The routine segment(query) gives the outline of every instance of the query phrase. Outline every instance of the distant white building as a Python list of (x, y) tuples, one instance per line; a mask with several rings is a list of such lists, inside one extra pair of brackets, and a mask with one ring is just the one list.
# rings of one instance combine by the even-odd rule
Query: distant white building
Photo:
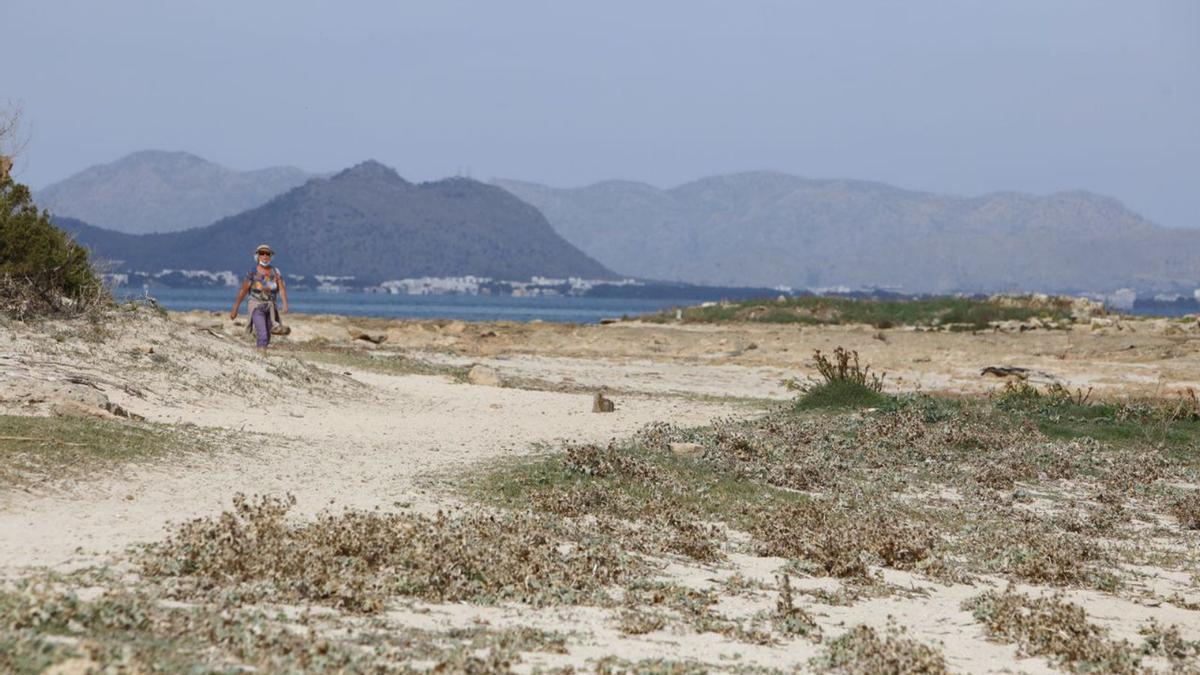
[(164, 269), (152, 276), (156, 278), (163, 277), (177, 273), (188, 279), (203, 279), (229, 287), (235, 287), (239, 285), (240, 281), (240, 277), (230, 271), (212, 272), (205, 270), (184, 270)]
[(385, 281), (379, 285), (379, 289), (390, 294), (427, 295), (461, 294), (474, 295), (479, 294), (481, 286), (491, 282), (490, 278), (469, 275), (460, 277), (433, 277), (411, 278)]

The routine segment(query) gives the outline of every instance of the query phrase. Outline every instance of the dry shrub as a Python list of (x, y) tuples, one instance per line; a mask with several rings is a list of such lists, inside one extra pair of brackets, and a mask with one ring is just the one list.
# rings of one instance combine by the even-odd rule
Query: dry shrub
[(670, 443), (683, 442), (697, 443), (706, 449), (702, 461), (718, 473), (738, 479), (749, 480), (794, 490), (821, 490), (831, 488), (852, 468), (850, 461), (842, 458), (843, 448), (828, 446), (838, 429), (838, 421), (827, 419), (806, 420), (786, 413), (777, 412), (752, 420), (725, 418), (714, 420), (706, 429), (684, 429), (661, 423), (647, 426), (637, 435), (637, 442), (653, 452), (668, 453)]
[(1055, 585), (1082, 585), (1103, 589), (1112, 589), (1119, 583), (1112, 574), (1101, 569), (1098, 564), (1110, 562), (1110, 555), (1097, 543), (1080, 535), (1054, 530), (1027, 514), (1013, 513), (1002, 522), (997, 520), (981, 523), (969, 534), (967, 546), (987, 568), (1031, 582)]
[(949, 673), (943, 654), (934, 648), (903, 636), (903, 632), (892, 626), (886, 637), (881, 638), (873, 628), (859, 624), (830, 642), (824, 655), (815, 660), (812, 664), (816, 670), (841, 673), (918, 674), (935, 675)]
[(452, 517), (439, 513), (434, 519), (418, 515), (347, 511), (338, 515), (322, 514), (313, 522), (293, 526), (284, 519), (294, 500), (265, 497), (252, 501), (239, 494), (234, 500), (234, 509), (214, 518), (200, 518), (184, 524), (166, 541), (147, 549), (142, 569), (149, 578), (183, 578), (182, 592), (232, 592), (244, 600), (315, 601), (362, 613), (380, 610), (391, 595), (415, 596), (431, 601), (499, 602), (507, 600), (543, 604), (582, 603), (601, 599), (602, 587), (628, 579), (638, 564), (612, 544), (585, 537), (568, 547), (546, 520), (527, 514), (497, 516), (474, 514)]
[(623, 611), (620, 616), (618, 626), (621, 633), (627, 635), (641, 635), (661, 629), (666, 626), (667, 620), (663, 614), (656, 612), (649, 612), (634, 609)]
[[(660, 658), (645, 659), (635, 662), (626, 661), (614, 656), (610, 656), (599, 660), (593, 671), (597, 675), (626, 675), (632, 673), (640, 675), (706, 675), (710, 669), (706, 665), (691, 661), (676, 661)], [(562, 671), (568, 673), (574, 673), (573, 669)]]
[[(50, 666), (76, 657), (89, 662), (88, 672), (228, 672), (259, 669), (266, 672), (382, 672), (396, 669), (397, 659), (405, 656), (380, 647), (369, 651), (324, 639), (310, 630), (299, 630), (277, 625), (261, 612), (236, 610), (226, 607), (169, 607), (142, 591), (109, 589), (95, 599), (84, 601), (71, 591), (39, 582), (26, 584), (13, 593), (0, 593), (0, 673), (44, 672)], [(393, 638), (403, 642), (406, 636), (396, 634)]]
[(993, 460), (984, 463), (976, 468), (972, 477), (975, 483), (983, 487), (1003, 491), (1012, 490), (1015, 486), (1017, 481), (1026, 478), (1031, 472), (1031, 464), (1019, 467), (1013, 464)]
[(1120, 534), (1117, 529), (1122, 525), (1129, 523), (1132, 519), (1131, 513), (1121, 504), (1108, 504), (1101, 500), (1102, 505), (1098, 507), (1092, 506), (1085, 507), (1082, 513), (1073, 508), (1065, 513), (1055, 514), (1046, 520), (1049, 524), (1064, 531), (1080, 535), (1112, 537)]
[(642, 611), (645, 606), (675, 611), (694, 631), (716, 633), (732, 639), (755, 644), (770, 644), (774, 642), (772, 634), (757, 625), (757, 619), (753, 619), (747, 624), (723, 616), (712, 610), (720, 598), (715, 590), (700, 590), (659, 581), (643, 581), (634, 583), (625, 589), (623, 604), (630, 609)]
[(704, 523), (703, 516), (695, 504), (682, 497), (688, 490), (680, 480), (649, 461), (613, 446), (568, 446), (564, 465), (568, 471), (604, 481), (578, 481), (533, 494), (532, 500), (535, 510), (572, 518), (594, 517), (599, 531), (617, 541), (628, 550), (650, 554), (677, 553), (706, 563), (722, 558), (718, 541), (721, 537), (720, 529)]
[[(1195, 660), (1200, 658), (1200, 641), (1189, 641), (1183, 638), (1179, 630), (1178, 626), (1174, 625), (1164, 628), (1152, 619), (1149, 624), (1140, 629), (1140, 633), (1145, 637), (1141, 648), (1142, 654), (1166, 657), (1171, 663), (1175, 672), (1196, 672)], [(1190, 671), (1186, 666), (1192, 666)]]
[(1170, 508), (1170, 512), (1176, 519), (1181, 527), (1190, 530), (1200, 530), (1200, 491), (1194, 490), (1188, 494), (1173, 501)]
[(681, 518), (672, 512), (646, 516), (644, 520), (631, 521), (603, 516), (596, 517), (586, 526), (594, 528), (595, 533), (617, 544), (625, 551), (656, 556), (668, 554), (678, 554), (703, 562), (713, 562), (723, 559), (719, 542), (723, 537), (719, 527)]
[(661, 471), (648, 461), (625, 451), (613, 444), (603, 447), (593, 444), (586, 445), (569, 445), (566, 450), (566, 467), (570, 470), (589, 476), (600, 477), (622, 476), (645, 482), (653, 482), (662, 479)]
[(896, 504), (880, 498), (876, 500), (810, 500), (786, 505), (780, 509), (757, 513), (750, 521), (748, 530), (755, 539), (757, 554), (797, 558), (817, 564), (824, 573), (839, 578), (866, 577), (872, 563), (899, 569), (912, 569), (922, 562), (934, 556), (938, 541), (937, 533), (926, 525), (904, 521), (904, 511)]
[(1064, 601), (1059, 597), (1033, 598), (1007, 590), (1003, 593), (990, 591), (965, 603), (963, 608), (973, 612), (976, 619), (984, 624), (990, 636), (1003, 641), (1017, 643), (1021, 655), (1047, 657), (1072, 670), (1080, 672), (1137, 673), (1140, 657), (1127, 641), (1114, 642), (1107, 639), (1107, 632), (1100, 627), (1088, 622), (1086, 613), (1081, 607)]
[(1074, 449), (1051, 443), (1035, 428), (983, 409), (963, 406), (950, 413), (930, 409), (919, 401), (896, 410), (872, 416), (855, 436), (864, 454), (864, 460), (882, 468), (911, 467), (922, 461), (938, 479), (953, 482), (972, 482), (1002, 489), (1009, 489), (1015, 481), (1044, 477), (1054, 479), (1071, 477), (1075, 474)]
[(679, 512), (671, 511), (656, 514), (649, 523), (649, 528), (661, 549), (673, 553), (677, 553), (702, 562), (714, 562), (723, 558), (718, 542), (722, 536), (719, 528), (706, 524)]
[(1170, 475), (1172, 465), (1157, 449), (1137, 448), (1110, 454), (1098, 462), (1098, 470), (1102, 485), (1124, 497), (1135, 493)]

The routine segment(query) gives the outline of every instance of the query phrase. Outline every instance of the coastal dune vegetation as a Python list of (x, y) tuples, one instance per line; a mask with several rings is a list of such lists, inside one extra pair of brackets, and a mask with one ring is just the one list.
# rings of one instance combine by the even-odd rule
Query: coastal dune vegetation
[(640, 319), (649, 322), (720, 323), (738, 323), (743, 322), (818, 325), (864, 324), (884, 329), (899, 326), (942, 327), (951, 330), (983, 330), (1002, 322), (1038, 320), (1051, 327), (1066, 326), (1073, 320), (1073, 312), (1089, 307), (1075, 298), (1026, 295), (1018, 296), (966, 297), (943, 296), (924, 298), (882, 299), (823, 296), (780, 297), (775, 300), (747, 300), (732, 302), (711, 302), (696, 306), (666, 310)]
[[(1200, 522), (1200, 405), (1188, 392), (1155, 399), (1096, 400), (1082, 392), (1018, 381), (985, 398), (884, 392), (881, 379), (856, 353), (840, 348), (812, 355), (817, 376), (765, 414), (716, 419), (700, 427), (658, 422), (621, 441), (549, 445), (536, 455), (492, 461), (451, 476), (458, 507), (430, 514), (405, 508), (328, 510), (310, 518), (295, 516), (293, 495), (237, 495), (228, 510), (175, 525), (166, 537), (128, 553), (126, 575), (99, 568), (27, 578), (0, 590), (0, 666), (11, 672), (37, 672), (56, 663), (141, 669), (232, 668), (366, 672), (508, 672), (514, 669), (573, 672), (581, 632), (600, 631), (613, 654), (590, 662), (591, 671), (685, 673), (724, 669), (706, 659), (638, 657), (639, 639), (716, 641), (762, 668), (847, 672), (939, 673), (981, 666), (970, 654), (983, 646), (1073, 672), (1189, 671), (1200, 657), (1200, 642), (1185, 625), (1145, 619), (1131, 632), (1095, 615), (1125, 606), (1200, 611), (1193, 581), (1200, 572), (1192, 553)], [(884, 607), (901, 608), (908, 602), (935, 607), (977, 638), (936, 639), (943, 627), (910, 617), (881, 627), (870, 620)], [(469, 629), (417, 628), (413, 616), (454, 605), (490, 618)], [(315, 362), (354, 368), (354, 361), (321, 355)], [(499, 619), (513, 609), (534, 622)]]

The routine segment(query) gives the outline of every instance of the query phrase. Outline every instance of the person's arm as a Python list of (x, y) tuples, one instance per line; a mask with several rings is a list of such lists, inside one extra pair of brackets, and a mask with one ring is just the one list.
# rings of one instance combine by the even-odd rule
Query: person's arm
[(231, 320), (237, 318), (240, 307), (249, 290), (250, 282), (247, 280), (243, 282), (238, 293), (237, 298), (230, 313)]
[(286, 287), (281, 273), (278, 280), (280, 294), (282, 301), (282, 305), (281, 314), (288, 314), (288, 303)]

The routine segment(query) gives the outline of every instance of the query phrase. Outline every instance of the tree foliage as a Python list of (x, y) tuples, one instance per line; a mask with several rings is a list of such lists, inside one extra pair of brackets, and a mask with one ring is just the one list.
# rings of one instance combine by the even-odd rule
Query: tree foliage
[(40, 212), (33, 203), (28, 187), (15, 182), (9, 177), (0, 177), (0, 311), (18, 318), (47, 315), (76, 313), (106, 298), (106, 291), (89, 262), (88, 251), (51, 223), (48, 212)]

